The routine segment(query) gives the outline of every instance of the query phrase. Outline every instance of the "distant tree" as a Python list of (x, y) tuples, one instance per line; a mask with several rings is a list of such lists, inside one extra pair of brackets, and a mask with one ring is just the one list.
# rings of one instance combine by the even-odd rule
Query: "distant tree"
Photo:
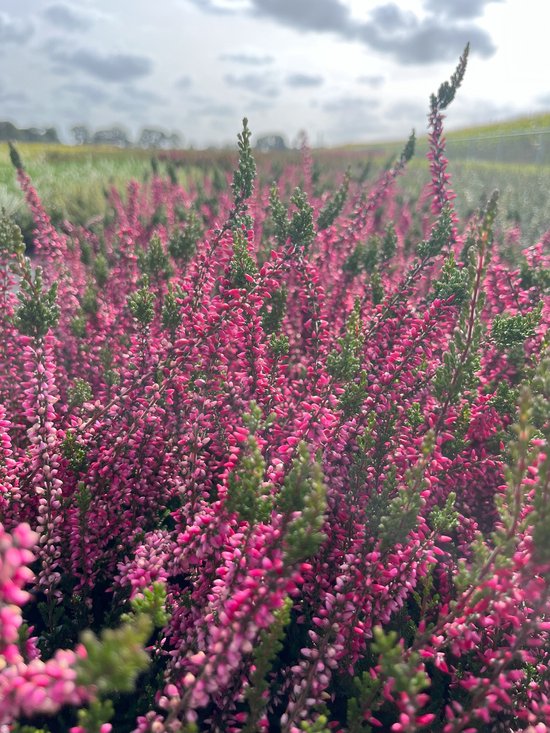
[(286, 150), (287, 148), (286, 144), (282, 135), (278, 134), (270, 134), (258, 138), (256, 142), (256, 149), (262, 152), (266, 152), (280, 150)]
[(168, 134), (162, 130), (155, 128), (144, 128), (141, 132), (137, 142), (137, 146), (146, 149), (171, 149), (181, 147), (181, 139), (178, 133), (175, 132)]
[(59, 143), (59, 139), (55, 128), (35, 128), (19, 129), (12, 122), (0, 122), (0, 140), (7, 141)]
[(137, 142), (137, 146), (146, 149), (158, 149), (166, 147), (167, 134), (161, 130), (153, 128), (143, 128)]
[(92, 137), (92, 143), (98, 145), (109, 145), (122, 148), (130, 147), (131, 143), (126, 132), (121, 128), (115, 127), (105, 129), (96, 131)]
[(87, 126), (83, 125), (74, 125), (71, 129), (71, 133), (73, 138), (76, 145), (85, 145), (90, 143), (91, 138), (91, 134)]
[(45, 129), (42, 133), (41, 142), (54, 143), (60, 143), (59, 138), (56, 130), (52, 127)]
[(19, 135), (20, 133), (19, 129), (12, 123), (8, 121), (2, 121), (0, 124), (0, 139), (3, 141), (16, 141), (20, 139)]
[(177, 149), (182, 147), (183, 142), (181, 136), (178, 132), (173, 132), (168, 136), (169, 148), (172, 149)]

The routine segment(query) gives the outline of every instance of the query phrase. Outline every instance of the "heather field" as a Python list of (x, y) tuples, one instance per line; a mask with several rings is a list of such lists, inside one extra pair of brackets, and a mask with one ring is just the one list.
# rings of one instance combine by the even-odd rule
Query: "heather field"
[(278, 155), (255, 153), (246, 119), (234, 151), (157, 153), (14, 146), (0, 163), (0, 670), (0, 733), (498, 733), (544, 733), (550, 729), (550, 238), (549, 167), (505, 162), (447, 158), (443, 122), (465, 73), (467, 49), (453, 74), (429, 100), (427, 137), (416, 152), (414, 134), (399, 151), (390, 146), (311, 151), (304, 137), (301, 149)]

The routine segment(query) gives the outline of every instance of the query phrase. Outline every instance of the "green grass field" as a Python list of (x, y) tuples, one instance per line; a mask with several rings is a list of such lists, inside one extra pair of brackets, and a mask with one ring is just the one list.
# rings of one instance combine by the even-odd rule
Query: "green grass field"
[[(451, 176), (457, 196), (457, 207), (462, 218), (472, 212), (487, 199), (496, 187), (501, 192), (499, 220), (502, 225), (517, 221), (521, 226), (524, 244), (532, 244), (544, 233), (550, 209), (550, 136), (540, 131), (550, 130), (550, 114), (536, 116), (449, 132), (447, 137)], [(122, 189), (131, 178), (143, 181), (151, 176), (153, 152), (133, 149), (127, 150), (104, 147), (76, 147), (60, 145), (22, 144), (17, 146), (24, 163), (54, 220), (68, 219), (77, 224), (83, 224), (106, 213), (108, 204), (105, 194), (112, 185)], [(346, 158), (358, 176), (368, 160), (372, 162), (371, 176), (401, 150), (402, 142), (347, 146), (338, 150), (313, 151), (321, 167), (331, 167), (337, 159), (339, 170)], [(176, 154), (177, 166), (172, 166), (172, 172), (183, 184), (190, 175), (200, 177), (209, 166), (230, 170), (234, 154), (227, 151), (181, 151)], [(30, 225), (9, 157), (7, 144), (0, 146), (0, 206), (22, 223)], [(417, 144), (417, 153), (403, 179), (404, 191), (413, 194), (429, 179), (426, 159), (427, 141), (421, 137)], [(274, 154), (256, 154), (264, 163), (268, 175), (278, 167), (277, 154), (287, 159), (296, 153)], [(168, 168), (161, 162), (161, 169), (165, 174)]]

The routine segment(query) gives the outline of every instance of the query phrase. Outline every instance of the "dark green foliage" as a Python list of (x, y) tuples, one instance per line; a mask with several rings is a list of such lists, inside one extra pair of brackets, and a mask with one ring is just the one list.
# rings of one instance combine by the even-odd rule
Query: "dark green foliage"
[(437, 95), (431, 95), (430, 100), (430, 104), (432, 111), (446, 109), (453, 100), (463, 80), (466, 69), (469, 51), (469, 42), (466, 46), (455, 71), (452, 75), (449, 82), (445, 81), (439, 88)]
[(144, 614), (139, 614), (116, 629), (105, 628), (99, 637), (89, 630), (82, 633), (81, 641), (87, 652), (87, 656), (79, 660), (78, 669), (78, 682), (84, 685), (94, 685), (100, 695), (108, 695), (114, 692), (129, 692), (133, 690), (138, 674), (145, 670), (149, 662), (149, 658), (143, 647), (149, 638), (153, 629), (152, 619)]
[(277, 188), (274, 184), (270, 190), (270, 209), (275, 237), (279, 246), (284, 246), (289, 238), (291, 243), (300, 247), (307, 251), (315, 236), (315, 231), (313, 217), (313, 208), (308, 202), (306, 194), (299, 188), (295, 189), (290, 199), (295, 208), (292, 218), (288, 219), (288, 212), (280, 198)]
[(447, 300), (452, 297), (452, 304), (459, 307), (463, 305), (469, 297), (470, 285), (470, 280), (469, 273), (467, 268), (460, 268), (457, 264), (454, 257), (454, 253), (451, 250), (443, 266), (440, 278), (435, 281), (433, 285), (432, 296), (433, 299), (437, 298), (443, 300)]
[(289, 235), (289, 225), (287, 209), (280, 199), (278, 189), (275, 183), (270, 190), (270, 210), (275, 236), (279, 247), (283, 247), (285, 245)]
[(452, 219), (452, 213), (450, 207), (445, 207), (442, 211), (436, 223), (432, 229), (429, 239), (420, 243), (417, 247), (417, 254), (421, 260), (429, 260), (439, 255), (444, 248), (448, 245), (451, 237), (453, 224)]
[(255, 278), (258, 272), (257, 265), (249, 252), (247, 240), (243, 231), (238, 230), (234, 232), (233, 247), (233, 254), (230, 265), (230, 278), (233, 288), (239, 288), (250, 289), (253, 284), (250, 280)]
[(287, 336), (283, 334), (277, 334), (273, 333), (270, 337), (269, 342), (269, 347), (274, 359), (279, 359), (289, 353), (289, 340)]
[(500, 415), (509, 417), (514, 416), (517, 410), (517, 405), (519, 393), (517, 388), (512, 387), (507, 381), (499, 381), (497, 388), (496, 393), (490, 401), (490, 403), (497, 411)]
[(411, 406), (407, 411), (407, 422), (414, 430), (421, 426), (424, 422), (424, 416), (419, 402), (414, 402)]
[(168, 279), (172, 273), (172, 267), (166, 254), (159, 236), (155, 234), (152, 237), (146, 249), (139, 251), (138, 256), (138, 264), (141, 271), (144, 275), (148, 275), (152, 279)]
[(155, 296), (149, 289), (148, 276), (142, 277), (143, 286), (135, 292), (129, 295), (127, 301), (129, 309), (132, 315), (141, 325), (146, 326), (151, 323), (155, 315)]
[(109, 274), (109, 267), (108, 262), (104, 254), (100, 252), (94, 260), (92, 267), (93, 272), (97, 285), (100, 289), (104, 288), (107, 283)]
[(6, 214), (3, 210), (0, 219), (0, 250), (19, 257), (23, 257), (25, 252), (25, 246), (21, 230)]
[(61, 446), (62, 454), (67, 460), (72, 471), (77, 474), (85, 470), (87, 463), (87, 450), (78, 442), (74, 432), (68, 431)]
[(94, 316), (98, 313), (99, 304), (97, 298), (97, 290), (93, 283), (89, 282), (81, 298), (81, 308), (83, 313), (89, 316)]
[(379, 535), (381, 539), (381, 547), (382, 551), (388, 550), (396, 545), (405, 543), (409, 534), (417, 525), (421, 503), (420, 492), (413, 487), (409, 486), (398, 490), (397, 495), (389, 501), (380, 520)]
[(493, 340), (499, 348), (504, 349), (513, 347), (524, 343), (526, 339), (534, 335), (536, 327), (540, 321), (542, 306), (541, 302), (538, 307), (526, 315), (518, 314), (514, 316), (508, 316), (505, 314), (498, 315), (494, 318), (491, 335)]
[(69, 389), (68, 392), (68, 402), (71, 407), (79, 406), (91, 400), (93, 395), (91, 387), (89, 383), (83, 379), (77, 378)]
[(371, 278), (371, 297), (373, 305), (377, 305), (384, 300), (385, 294), (382, 279), (378, 271), (373, 271)]
[(17, 308), (15, 316), (15, 325), (22, 334), (38, 339), (43, 338), (49, 330), (56, 327), (59, 319), (60, 312), (57, 302), (57, 283), (53, 283), (47, 291), (43, 290), (42, 271), (39, 267), (35, 269), (34, 279), (29, 271), (28, 278), (21, 281), (18, 297), (21, 305)]
[(359, 378), (345, 384), (343, 393), (339, 399), (339, 406), (346, 418), (360, 413), (362, 406), (367, 394), (368, 384), (367, 374), (364, 370), (359, 373)]
[(24, 168), (20, 155), (13, 143), (9, 142), (9, 149), (10, 159), (13, 166), (18, 170), (23, 170)]
[(292, 243), (301, 247), (307, 251), (315, 236), (315, 232), (313, 218), (313, 207), (308, 203), (307, 196), (302, 190), (296, 188), (290, 200), (296, 209), (289, 223), (288, 234)]
[(182, 214), (185, 225), (183, 228), (176, 231), (171, 235), (168, 245), (168, 252), (173, 258), (182, 262), (188, 262), (195, 252), (197, 244), (203, 234), (203, 229), (197, 214), (192, 210)]
[(167, 593), (164, 584), (159, 582), (154, 582), (150, 588), (145, 588), (142, 593), (131, 600), (132, 613), (122, 617), (122, 621), (132, 621), (133, 615), (144, 615), (150, 618), (155, 628), (161, 629), (167, 624), (170, 619), (170, 615), (166, 610)]
[(290, 622), (290, 614), (293, 602), (287, 597), (283, 606), (274, 613), (274, 620), (270, 627), (261, 631), (259, 640), (253, 653), (253, 661), (254, 669), (250, 678), (250, 686), (247, 691), (246, 696), (250, 709), (246, 725), (243, 729), (243, 733), (255, 733), (258, 721), (265, 707), (264, 693), (269, 690), (270, 685), (268, 680), (268, 676), (279, 653), (283, 647), (283, 641), (287, 627)]
[(458, 525), (459, 521), (459, 517), (455, 508), (456, 494), (452, 492), (448, 495), (444, 507), (435, 507), (430, 514), (430, 523), (433, 529), (439, 533), (448, 534), (454, 530)]
[(320, 466), (317, 462), (312, 462), (308, 448), (304, 443), (300, 443), (297, 449), (297, 456), (292, 463), (292, 467), (285, 479), (282, 489), (276, 499), (276, 507), (282, 514), (289, 516), (296, 512), (300, 512), (299, 516), (291, 520), (287, 526), (285, 538), (286, 542), (285, 557), (289, 563), (294, 563), (304, 559), (314, 554), (326, 537), (321, 531), (324, 523), (324, 515), (326, 508), (326, 491)]
[(284, 316), (286, 311), (287, 291), (284, 286), (273, 291), (271, 298), (262, 309), (262, 324), (264, 332), (269, 335), (279, 331)]
[(397, 247), (397, 236), (394, 225), (390, 222), (387, 227), (383, 238), (382, 239), (380, 250), (380, 259), (382, 262), (386, 262), (391, 259), (395, 255)]
[(415, 131), (413, 129), (410, 135), (404, 148), (401, 154), (400, 159), (401, 164), (404, 164), (410, 161), (414, 155), (415, 151), (416, 143)]
[(240, 454), (238, 465), (229, 478), (229, 484), (225, 506), (227, 511), (231, 513), (237, 513), (240, 519), (246, 521), (251, 524), (268, 521), (271, 514), (273, 502), (270, 493), (270, 485), (264, 481), (265, 469), (265, 462), (254, 436), (250, 435)]
[(347, 321), (345, 333), (343, 337), (338, 340), (339, 346), (339, 350), (334, 350), (328, 355), (327, 362), (327, 370), (337, 381), (350, 381), (355, 377), (359, 369), (361, 362), (360, 356), (364, 341), (364, 335), (362, 331), (362, 326), (360, 310), (360, 301), (356, 300), (354, 308)]
[(181, 292), (178, 288), (175, 293), (169, 285), (168, 291), (165, 296), (161, 315), (163, 328), (171, 332), (173, 337), (181, 321), (180, 307), (177, 300), (177, 297), (181, 296)]
[(536, 267), (531, 267), (524, 258), (521, 264), (520, 269), (522, 287), (527, 288), (535, 287), (542, 292), (540, 293), (547, 293), (550, 289), (550, 268)]
[(349, 168), (345, 175), (343, 182), (332, 198), (327, 202), (319, 214), (317, 222), (317, 227), (319, 231), (323, 230), (332, 225), (341, 212), (345, 203), (348, 194), (350, 179), (350, 173)]
[(243, 225), (248, 229), (251, 223), (249, 218), (246, 214), (246, 202), (252, 194), (254, 189), (254, 182), (256, 175), (256, 166), (251, 147), (250, 142), (251, 133), (248, 127), (248, 119), (243, 118), (243, 131), (238, 134), (239, 163), (237, 168), (234, 172), (232, 187), (234, 199), (234, 208), (230, 218), (230, 225), (239, 227)]

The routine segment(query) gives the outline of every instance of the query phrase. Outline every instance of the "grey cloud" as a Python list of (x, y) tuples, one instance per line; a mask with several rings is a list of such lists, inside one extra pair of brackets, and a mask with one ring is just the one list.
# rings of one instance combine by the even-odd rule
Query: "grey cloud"
[(21, 45), (27, 42), (32, 35), (34, 31), (33, 25), (29, 22), (22, 20), (13, 18), (4, 12), (0, 12), (0, 44), (11, 43)]
[(198, 116), (213, 117), (227, 117), (235, 114), (235, 109), (231, 106), (203, 96), (193, 96), (190, 101), (192, 108), (190, 111), (190, 115), (194, 117)]
[(185, 75), (176, 80), (175, 85), (176, 89), (184, 90), (189, 89), (192, 85), (192, 78), (187, 75)]
[[(427, 0), (429, 6), (440, 10), (420, 19), (413, 12), (403, 10), (396, 3), (388, 3), (374, 8), (366, 22), (352, 18), (348, 8), (339, 0), (252, 0), (254, 15), (269, 17), (283, 25), (301, 31), (332, 32), (348, 40), (358, 41), (382, 53), (391, 55), (401, 64), (411, 63), (422, 64), (456, 59), (469, 40), (472, 46), (472, 51), (486, 57), (494, 53), (495, 47), (488, 33), (474, 24), (462, 22), (477, 16), (484, 3), (496, 0), (447, 0), (445, 14), (441, 10), (441, 0)], [(451, 7), (461, 7), (463, 2), (463, 10), (452, 10)]]
[(455, 60), (463, 50), (467, 42), (471, 42), (472, 47), (478, 54), (487, 57), (494, 53), (495, 47), (487, 33), (474, 25), (453, 25), (432, 17), (420, 20), (411, 13), (402, 11), (397, 5), (392, 3), (375, 9), (371, 16), (372, 20), (364, 24), (357, 31), (357, 37), (372, 48), (381, 52), (390, 54), (400, 63), (426, 64), (439, 61)]
[(363, 112), (370, 109), (378, 108), (380, 103), (378, 99), (374, 98), (367, 98), (360, 96), (355, 96), (349, 95), (325, 101), (321, 104), (321, 108), (326, 112), (335, 113)]
[(65, 4), (59, 3), (48, 6), (44, 11), (43, 14), (46, 19), (58, 28), (60, 27), (70, 31), (87, 30), (92, 24), (90, 18), (86, 17), (71, 6)]
[(307, 87), (316, 87), (321, 86), (324, 82), (323, 76), (318, 75), (314, 75), (302, 73), (294, 73), (287, 76), (286, 81), (287, 84), (292, 87), (302, 88)]
[(5, 104), (9, 106), (19, 106), (27, 103), (29, 99), (28, 95), (22, 92), (0, 91), (0, 103)]
[(93, 104), (100, 104), (106, 102), (110, 96), (103, 87), (91, 84), (83, 83), (67, 83), (59, 87), (59, 91), (62, 95), (69, 94), (79, 97), (83, 101), (89, 102)]
[(360, 75), (357, 79), (358, 83), (377, 88), (384, 84), (385, 79), (382, 75)]
[(152, 90), (137, 88), (133, 86), (124, 86), (121, 91), (121, 96), (125, 97), (126, 102), (128, 102), (132, 104), (141, 106), (145, 104), (150, 105), (161, 105), (166, 103), (166, 99)]
[(253, 6), (255, 14), (274, 18), (283, 24), (298, 30), (347, 33), (352, 29), (352, 23), (350, 13), (347, 7), (338, 0), (253, 0)]
[(280, 92), (270, 77), (265, 74), (259, 74), (250, 73), (241, 75), (225, 74), (224, 81), (230, 86), (237, 87), (258, 95), (272, 98), (278, 96)]
[(235, 9), (230, 8), (226, 6), (221, 6), (212, 0), (189, 0), (189, 2), (197, 7), (204, 12), (215, 15), (231, 15), (235, 13)]
[(428, 99), (424, 105), (419, 102), (403, 100), (391, 105), (384, 111), (392, 121), (399, 120), (397, 121), (409, 122), (411, 126), (416, 125), (420, 125), (421, 122), (425, 128), (427, 123), (428, 105)]
[(258, 65), (268, 65), (274, 63), (274, 58), (270, 55), (251, 52), (235, 52), (231, 53), (224, 53), (219, 56), (220, 60), (247, 65), (257, 66)]
[(70, 52), (65, 52), (57, 48), (50, 48), (50, 55), (56, 64), (59, 71), (66, 74), (75, 68), (83, 71), (94, 77), (106, 82), (128, 82), (148, 75), (152, 70), (153, 65), (151, 59), (147, 57), (129, 54), (109, 54), (103, 55), (92, 50), (80, 49)]
[(492, 2), (501, 2), (504, 0), (426, 0), (425, 7), (430, 12), (453, 19), (472, 19), (483, 15), (486, 5)]

